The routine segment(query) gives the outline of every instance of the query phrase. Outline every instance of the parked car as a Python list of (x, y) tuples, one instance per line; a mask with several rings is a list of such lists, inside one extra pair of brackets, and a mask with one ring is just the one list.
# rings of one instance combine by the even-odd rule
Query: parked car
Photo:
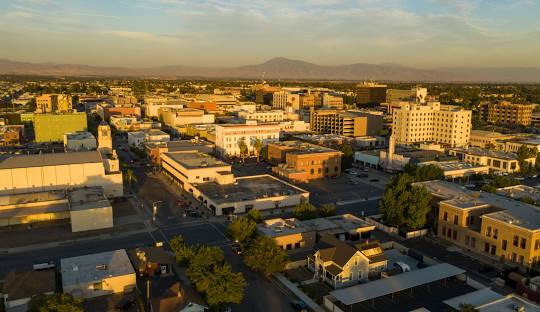
[(231, 246), (231, 247), (233, 251), (236, 255), (241, 255), (242, 253), (242, 249), (239, 243), (240, 242), (235, 241)]
[(307, 306), (303, 301), (299, 300), (295, 300), (291, 302), (292, 307), (298, 312), (306, 312), (308, 311), (308, 307)]
[(379, 179), (375, 178), (373, 178), (368, 180), (371, 182), (379, 182)]

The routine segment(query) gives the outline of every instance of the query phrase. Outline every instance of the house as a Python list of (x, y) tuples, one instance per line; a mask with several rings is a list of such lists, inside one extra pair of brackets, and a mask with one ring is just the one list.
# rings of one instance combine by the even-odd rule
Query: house
[(386, 270), (387, 266), (388, 260), (379, 242), (375, 241), (370, 241), (372, 242), (367, 242), (354, 245), (369, 261), (369, 269), (368, 271), (370, 276), (378, 275), (381, 272)]
[(8, 273), (5, 277), (2, 291), (6, 312), (26, 311), (28, 307), (26, 307), (33, 296), (45, 294), (46, 295), (52, 295), (55, 291), (55, 272), (52, 270), (46, 270), (42, 271), (31, 271), (17, 272), (13, 271)]
[(61, 259), (61, 268), (63, 292), (69, 294), (78, 299), (89, 299), (101, 296), (116, 294), (123, 294), (131, 292), (136, 288), (136, 275), (126, 252), (124, 249), (104, 252)]
[(173, 275), (173, 267), (175, 260), (173, 255), (159, 247), (141, 247), (130, 251), (129, 254), (135, 269), (142, 276), (152, 276), (156, 275), (165, 276)]
[(151, 303), (152, 307), (151, 311), (168, 312), (203, 312), (208, 311), (208, 307), (206, 306), (199, 293), (189, 286), (183, 284), (175, 277), (171, 276), (167, 277), (161, 278), (153, 283)]
[(316, 251), (313, 256), (308, 256), (308, 267), (315, 272), (315, 276), (326, 282), (334, 288), (338, 288), (352, 285), (362, 281), (367, 281), (370, 274), (372, 275), (377, 272), (386, 269), (386, 260), (381, 248), (371, 244), (362, 245), (360, 250), (330, 235), (326, 235), (314, 246)]

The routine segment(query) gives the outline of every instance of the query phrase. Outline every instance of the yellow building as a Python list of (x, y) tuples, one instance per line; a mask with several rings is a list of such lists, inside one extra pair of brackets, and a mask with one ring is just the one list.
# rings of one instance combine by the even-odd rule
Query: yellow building
[(540, 208), (538, 207), (490, 193), (468, 191), (453, 183), (441, 181), (429, 181), (414, 184), (425, 186), (435, 198), (439, 199), (438, 209), (437, 236), (463, 248), (494, 259), (504, 263), (518, 265), (522, 268), (536, 267), (540, 259)]
[(471, 130), (470, 137), (470, 146), (483, 148), (490, 147), (495, 147), (498, 140), (512, 139), (512, 135), (503, 134), (496, 132), (480, 130)]
[[(516, 154), (473, 147), (465, 149), (463, 148), (457, 148), (448, 150), (449, 155), (456, 156), (461, 160), (467, 163), (478, 165), (487, 166), (493, 171), (508, 173), (512, 173), (519, 172), (520, 166), (518, 158)], [(534, 166), (537, 158), (533, 157), (525, 160), (528, 163)]]
[(36, 97), (36, 113), (52, 113), (54, 112), (59, 113), (70, 112), (72, 109), (72, 98), (70, 95), (62, 94), (45, 94)]
[(351, 137), (378, 136), (383, 128), (383, 116), (359, 111), (348, 111), (329, 109), (318, 109), (310, 108), (310, 127), (312, 131), (329, 134), (336, 134)]
[(393, 119), (392, 130), (397, 144), (407, 144), (423, 142), (435, 142), (453, 147), (460, 146), (466, 146), (469, 144), (471, 127), (471, 111), (457, 106), (442, 105), (438, 102), (429, 102), (426, 104), (406, 103), (402, 103), (399, 108), (393, 110)]
[(55, 114), (35, 114), (34, 124), (35, 140), (37, 142), (63, 142), (65, 132), (66, 133), (71, 133), (83, 131), (87, 131), (87, 115), (83, 112), (79, 112), (75, 113)]

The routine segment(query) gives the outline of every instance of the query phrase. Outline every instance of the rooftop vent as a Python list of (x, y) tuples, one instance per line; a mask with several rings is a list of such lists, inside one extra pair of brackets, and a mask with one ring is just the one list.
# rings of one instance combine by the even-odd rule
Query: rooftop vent
[(96, 270), (106, 270), (108, 269), (108, 265), (106, 264), (99, 264), (97, 265), (96, 266)]

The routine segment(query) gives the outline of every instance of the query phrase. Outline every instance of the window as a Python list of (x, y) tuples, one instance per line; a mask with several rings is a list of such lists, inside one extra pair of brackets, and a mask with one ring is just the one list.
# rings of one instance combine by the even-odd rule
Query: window
[(301, 247), (301, 246), (300, 242), (296, 242), (294, 246), (295, 249), (297, 249)]
[(495, 229), (493, 231), (493, 238), (496, 239), (497, 239), (498, 235), (498, 231), (499, 230)]
[(471, 244), (469, 245), (473, 248), (475, 248), (476, 244), (476, 239), (473, 237), (471, 237), (470, 242)]
[(445, 236), (446, 236), (446, 227), (443, 226), (442, 229), (442, 235)]
[(521, 238), (521, 242), (520, 246), (523, 250), (524, 249), (526, 248), (526, 240), (525, 238)]
[(465, 237), (465, 244), (468, 245), (470, 244), (470, 238), (467, 234)]
[(310, 174), (312, 174), (313, 176), (314, 172), (314, 169), (312, 169), (314, 168), (310, 169)]
[(448, 213), (446, 212), (444, 212), (443, 219), (444, 221), (448, 221)]
[(453, 239), (456, 240), (457, 240), (457, 232), (455, 229), (453, 232)]
[(487, 237), (491, 237), (491, 230), (492, 230), (490, 226), (488, 226), (486, 230), (486, 235)]
[(454, 224), (457, 225), (458, 223), (458, 218), (459, 220), (458, 216), (454, 216)]
[(489, 253), (490, 248), (490, 244), (489, 243), (485, 243), (484, 248), (484, 252)]
[(513, 246), (518, 247), (519, 237), (515, 235), (513, 238)]
[(491, 245), (491, 253), (490, 251), (491, 255), (495, 255), (496, 253), (496, 246), (495, 245)]
[(507, 248), (507, 240), (502, 240), (502, 248), (501, 246), (502, 250), (506, 250)]
[(286, 246), (286, 250), (291, 250), (292, 248), (292, 244), (287, 244)]
[(515, 254), (517, 253), (512, 253), (511, 260), (512, 262), (516, 262), (517, 255)]
[(534, 249), (537, 250), (540, 248), (540, 240), (536, 239), (538, 240), (535, 240), (535, 245)]
[(523, 264), (524, 262), (524, 257), (525, 256), (521, 255), (519, 257), (519, 264)]

